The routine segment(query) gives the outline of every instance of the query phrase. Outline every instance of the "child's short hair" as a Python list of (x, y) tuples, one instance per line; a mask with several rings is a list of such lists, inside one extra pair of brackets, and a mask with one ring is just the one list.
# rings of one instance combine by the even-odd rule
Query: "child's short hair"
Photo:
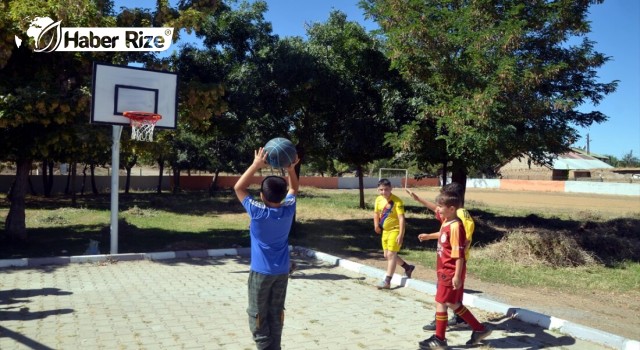
[(392, 186), (390, 181), (388, 179), (384, 178), (383, 178), (379, 180), (377, 186), (379, 187), (381, 186), (390, 187)]
[(265, 199), (266, 200), (273, 203), (280, 203), (286, 197), (287, 191), (287, 183), (284, 178), (277, 176), (268, 176), (261, 182), (261, 191)]
[(450, 191), (442, 191), (436, 198), (436, 202), (438, 205), (442, 205), (447, 206), (447, 207), (452, 206), (456, 208), (460, 208), (461, 204), (461, 198), (459, 194), (453, 191), (449, 192)]
[(456, 182), (452, 182), (452, 183), (446, 185), (442, 187), (440, 192), (443, 193), (454, 193), (459, 195), (460, 197), (463, 192), (463, 188), (460, 184)]

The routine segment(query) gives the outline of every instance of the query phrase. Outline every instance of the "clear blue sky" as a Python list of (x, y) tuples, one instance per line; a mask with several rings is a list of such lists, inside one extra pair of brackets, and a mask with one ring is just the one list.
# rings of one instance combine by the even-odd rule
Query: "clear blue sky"
[[(603, 4), (590, 6), (591, 32), (588, 37), (596, 42), (595, 50), (612, 58), (597, 72), (601, 82), (620, 81), (616, 92), (607, 96), (598, 106), (584, 105), (578, 109), (582, 111), (599, 110), (609, 117), (608, 122), (593, 125), (586, 129), (579, 128), (581, 138), (574, 146), (585, 148), (587, 133), (590, 139), (589, 150), (594, 153), (612, 155), (619, 158), (632, 151), (634, 156), (640, 157), (640, 0), (605, 0)], [(358, 0), (267, 0), (269, 8), (265, 18), (272, 23), (274, 32), (282, 37), (289, 36), (306, 36), (305, 23), (326, 22), (331, 9), (343, 11), (349, 20), (358, 21), (368, 29), (376, 29), (376, 24), (365, 20), (361, 9), (357, 6)], [(136, 6), (153, 7), (154, 0), (129, 1), (126, 6)], [(117, 0), (116, 9), (125, 1)]]

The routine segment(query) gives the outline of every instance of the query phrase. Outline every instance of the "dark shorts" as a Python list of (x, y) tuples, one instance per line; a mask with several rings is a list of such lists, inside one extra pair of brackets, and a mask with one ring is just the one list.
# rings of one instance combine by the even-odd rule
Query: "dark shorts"
[(258, 349), (280, 349), (284, 318), (284, 308), (288, 282), (289, 278), (288, 274), (276, 275), (265, 275), (250, 270), (248, 282), (248, 306), (247, 310), (249, 321), (249, 326)]

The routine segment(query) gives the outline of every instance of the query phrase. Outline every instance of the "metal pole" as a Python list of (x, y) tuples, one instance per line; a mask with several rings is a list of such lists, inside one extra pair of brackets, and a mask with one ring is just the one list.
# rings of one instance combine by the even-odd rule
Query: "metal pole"
[(111, 238), (110, 245), (111, 243), (110, 254), (118, 254), (118, 214), (119, 204), (118, 200), (119, 188), (119, 160), (120, 138), (122, 130), (122, 126), (118, 125), (112, 125), (112, 150), (111, 183), (111, 219), (110, 236)]

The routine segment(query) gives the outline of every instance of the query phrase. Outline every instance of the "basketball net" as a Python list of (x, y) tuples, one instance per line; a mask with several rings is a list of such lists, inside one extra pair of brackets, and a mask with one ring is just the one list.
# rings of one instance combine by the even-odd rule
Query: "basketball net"
[(147, 112), (135, 111), (128, 111), (123, 113), (124, 116), (130, 119), (130, 124), (132, 128), (131, 139), (133, 140), (151, 142), (153, 141), (153, 132), (156, 124), (162, 117), (157, 114)]

